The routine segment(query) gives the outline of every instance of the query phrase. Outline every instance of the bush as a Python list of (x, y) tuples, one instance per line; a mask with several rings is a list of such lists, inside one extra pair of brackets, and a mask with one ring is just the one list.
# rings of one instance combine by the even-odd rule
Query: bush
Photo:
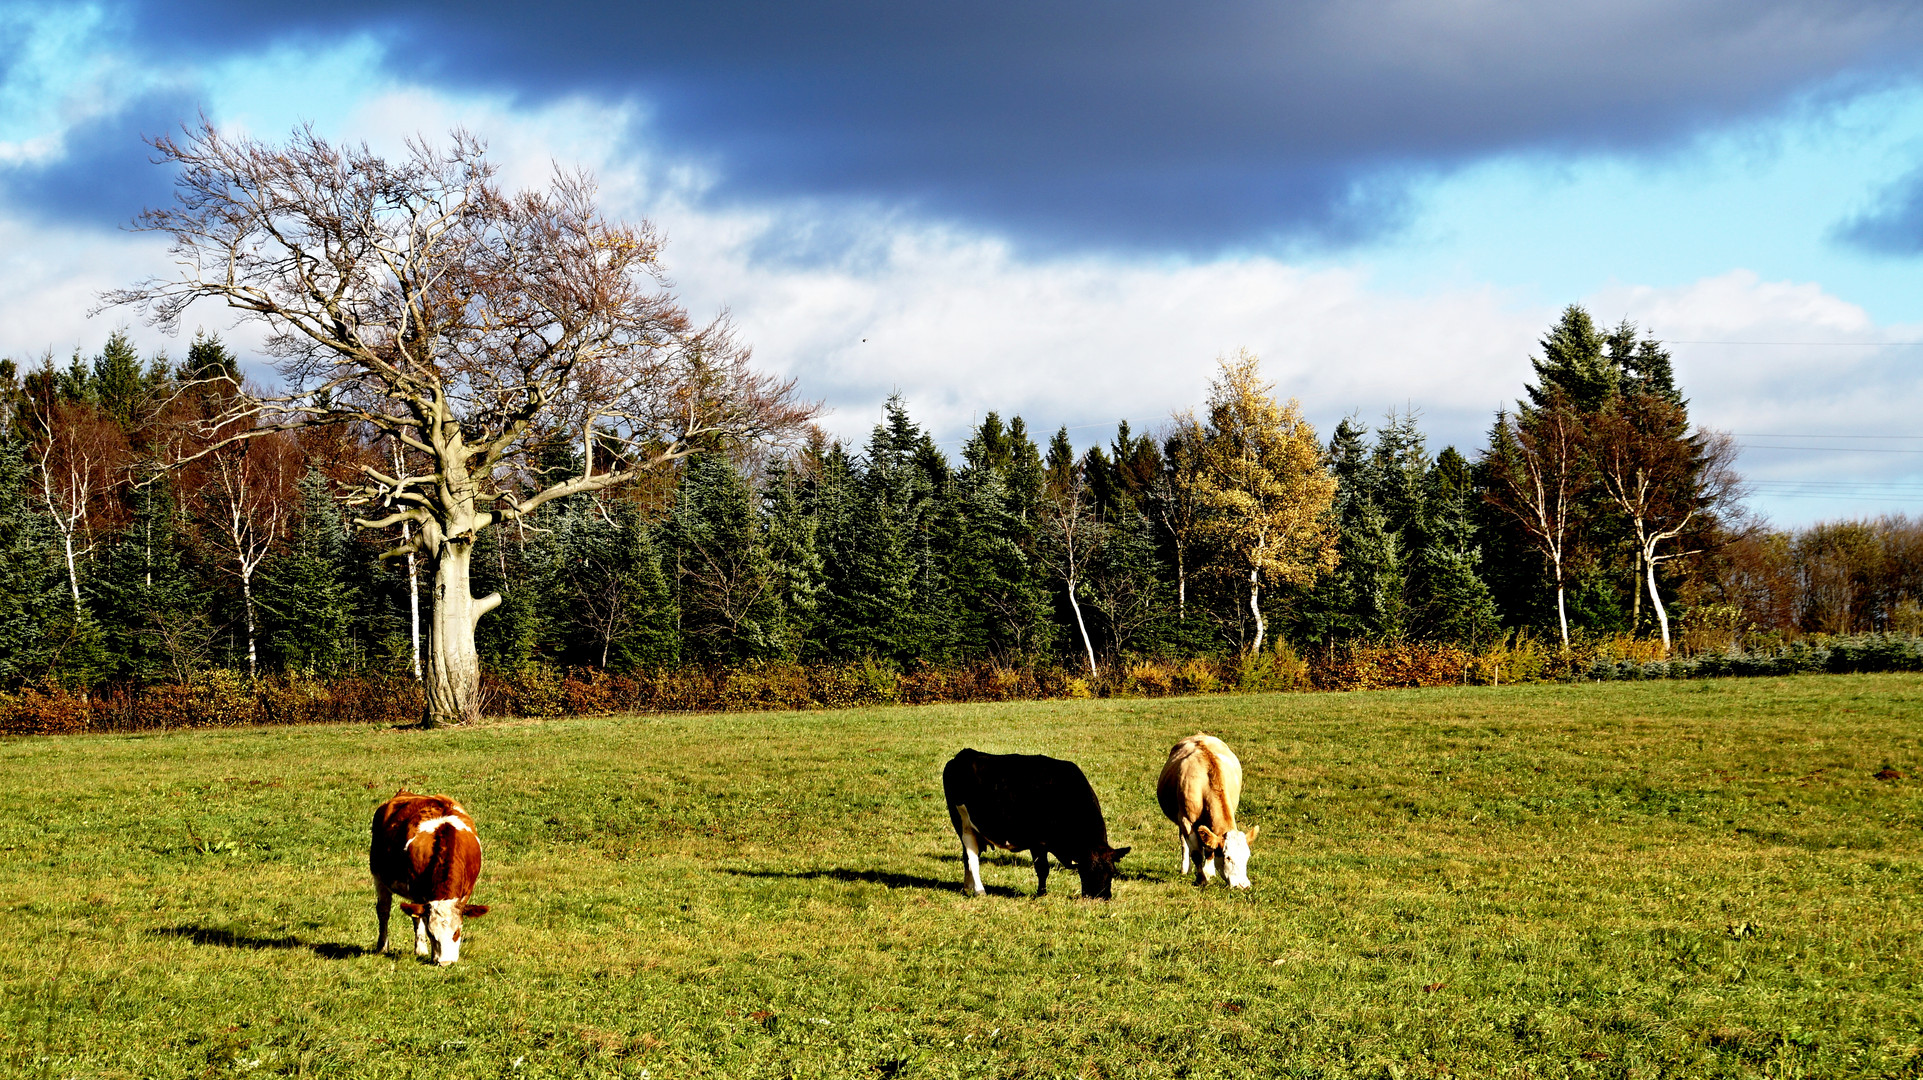
[[(487, 714), (543, 717), (613, 713), (833, 709), (900, 703), (982, 702), (1241, 691), (1350, 690), (1583, 679), (1600, 681), (1923, 670), (1923, 638), (1908, 634), (1814, 637), (1745, 651), (1733, 649), (1662, 659), (1660, 644), (1619, 637), (1574, 639), (1569, 648), (1513, 632), (1476, 655), (1456, 645), (1395, 641), (1337, 645), (1304, 659), (1284, 641), (1264, 653), (1222, 660), (1194, 657), (1181, 662), (1138, 660), (1112, 667), (1095, 678), (1065, 667), (995, 662), (953, 667), (921, 665), (904, 672), (883, 661), (809, 665), (775, 660), (737, 668), (685, 668), (615, 674), (595, 669), (565, 669), (536, 662), (482, 675)], [(291, 676), (251, 679), (233, 670), (213, 669), (186, 683), (110, 690), (97, 695), (57, 685), (0, 692), (0, 735), (337, 722), (401, 725), (419, 722), (425, 708), (421, 685), (408, 676), (319, 679)]]

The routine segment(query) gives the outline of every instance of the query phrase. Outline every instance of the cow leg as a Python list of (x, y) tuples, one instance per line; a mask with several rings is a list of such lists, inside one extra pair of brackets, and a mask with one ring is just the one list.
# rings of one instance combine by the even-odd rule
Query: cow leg
[(1040, 897), (1046, 895), (1046, 887), (1049, 870), (1048, 854), (1045, 848), (1038, 847), (1033, 850), (1033, 863), (1038, 882), (1036, 896)]
[(378, 923), (378, 937), (373, 952), (384, 953), (388, 947), (389, 937), (388, 929), (392, 898), (391, 891), (377, 883), (377, 897), (376, 908)]
[(1208, 875), (1212, 870), (1211, 864), (1205, 853), (1200, 833), (1192, 821), (1182, 832), (1183, 856), (1183, 873), (1192, 873), (1195, 886), (1207, 885)]
[(963, 847), (964, 892), (973, 895), (985, 895), (980, 868), (980, 836), (973, 827), (965, 806), (955, 808), (957, 830)]
[(421, 915), (412, 916), (415, 930), (415, 956), (420, 957), (431, 957), (432, 953), (426, 910), (424, 907)]
[(1190, 829), (1178, 823), (1178, 840), (1181, 850), (1181, 861), (1180, 874), (1189, 874), (1192, 870), (1192, 854), (1191, 850), (1192, 838)]

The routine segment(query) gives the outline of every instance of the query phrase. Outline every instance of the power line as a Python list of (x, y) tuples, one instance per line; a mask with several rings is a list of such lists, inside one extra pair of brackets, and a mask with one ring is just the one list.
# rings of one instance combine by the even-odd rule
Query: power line
[(1744, 449), (1759, 449), (1786, 450), (1815, 453), (1856, 452), (1922, 454), (1923, 449), (1893, 448), (1797, 446), (1762, 444), (1739, 443), (1738, 446)]
[(1730, 433), (1738, 438), (1781, 438), (1804, 439), (1821, 439), (1912, 440), (1923, 439), (1923, 435), (1878, 435), (1856, 434), (1800, 434), (1778, 433)]
[(1832, 342), (1808, 341), (1742, 341), (1687, 339), (1657, 339), (1663, 344), (1693, 344), (1739, 346), (1793, 346), (1816, 347), (1867, 347), (1874, 348), (1923, 346), (1923, 341), (1854, 341)]

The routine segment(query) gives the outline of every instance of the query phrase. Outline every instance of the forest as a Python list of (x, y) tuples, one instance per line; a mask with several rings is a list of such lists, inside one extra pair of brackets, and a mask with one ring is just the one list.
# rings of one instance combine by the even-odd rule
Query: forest
[[(1341, 422), (1325, 441), (1262, 378), (1256, 357), (1225, 357), (1207, 403), (1088, 447), (988, 412), (951, 460), (912, 417), (912, 403), (893, 398), (864, 444), (830, 441), (816, 428), (787, 446), (722, 441), (626, 486), (558, 499), (478, 539), (473, 591), (504, 598), (474, 631), (484, 670), (497, 677), (540, 668), (621, 672), (859, 663), (896, 668), (1046, 665), (1091, 678), (1134, 662), (1322, 652), (1356, 644), (1438, 643), (1475, 651), (1530, 635), (1549, 645), (1646, 638), (1663, 654), (1773, 646), (1802, 636), (1923, 629), (1923, 524), (1900, 515), (1779, 530), (1745, 516), (1729, 438), (1694, 427), (1665, 349), (1628, 323), (1605, 329), (1574, 305), (1545, 333), (1516, 407), (1493, 418), (1486, 447), (1431, 451), (1415, 412)], [(382, 559), (398, 531), (357, 528), (342, 485), (367, 463), (403, 468), (393, 441), (350, 428), (313, 429), (239, 441), (173, 468), (194, 420), (218, 413), (220, 378), (240, 379), (239, 360), (214, 336), (196, 336), (182, 361), (140, 356), (118, 332), (93, 356), (0, 365), (0, 684), (88, 690), (191, 683), (211, 671), (321, 679), (418, 673), (430, 596), (411, 557)], [(550, 466), (579, 468), (580, 446), (555, 441)]]

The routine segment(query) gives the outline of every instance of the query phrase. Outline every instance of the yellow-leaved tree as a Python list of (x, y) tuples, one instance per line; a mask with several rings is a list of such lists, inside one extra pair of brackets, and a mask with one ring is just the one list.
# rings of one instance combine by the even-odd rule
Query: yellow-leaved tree
[(1198, 502), (1206, 508), (1204, 530), (1232, 561), (1236, 574), (1247, 573), (1250, 610), (1257, 628), (1250, 652), (1260, 650), (1267, 632), (1260, 596), (1264, 583), (1308, 585), (1335, 568), (1337, 532), (1330, 510), (1337, 484), (1325, 466), (1315, 429), (1302, 418), (1298, 401), (1277, 404), (1272, 384), (1262, 381), (1258, 357), (1242, 349), (1234, 357), (1221, 359), (1218, 377), (1211, 383), (1206, 428), (1192, 421), (1205, 461), (1196, 478)]

